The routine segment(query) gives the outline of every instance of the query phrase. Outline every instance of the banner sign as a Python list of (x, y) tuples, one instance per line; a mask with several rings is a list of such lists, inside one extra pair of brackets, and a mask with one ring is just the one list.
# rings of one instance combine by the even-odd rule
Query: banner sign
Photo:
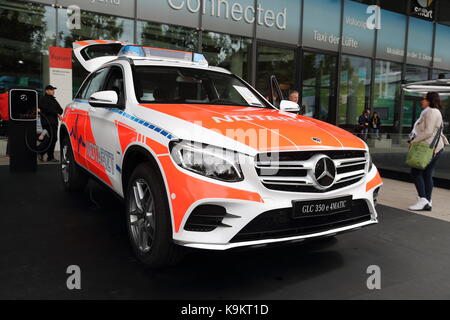
[(63, 108), (72, 101), (72, 48), (49, 47), (49, 84), (57, 88), (55, 96), (58, 101)]

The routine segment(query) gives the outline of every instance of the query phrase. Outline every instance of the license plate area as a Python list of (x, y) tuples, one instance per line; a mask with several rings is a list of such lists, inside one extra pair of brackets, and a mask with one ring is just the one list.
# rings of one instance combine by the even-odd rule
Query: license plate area
[(342, 197), (334, 198), (330, 199), (312, 200), (309, 201), (297, 200), (292, 201), (293, 206), (292, 213), (292, 218), (296, 219), (301, 218), (318, 216), (331, 215), (342, 212), (346, 212), (351, 210), (352, 202), (352, 196), (344, 196)]

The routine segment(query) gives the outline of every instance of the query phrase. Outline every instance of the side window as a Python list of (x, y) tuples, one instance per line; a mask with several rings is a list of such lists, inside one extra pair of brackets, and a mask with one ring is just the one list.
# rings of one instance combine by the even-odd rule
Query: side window
[(89, 87), (92, 77), (93, 76), (89, 76), (80, 88), (75, 98), (78, 99), (83, 99), (83, 96), (84, 98), (86, 92)]
[(121, 68), (116, 66), (112, 67), (106, 82), (106, 85), (103, 90), (111, 90), (116, 92), (118, 96), (118, 104), (120, 105), (124, 105), (125, 103), (124, 81), (123, 73)]
[(82, 89), (80, 96), (81, 99), (89, 99), (90, 96), (94, 93), (102, 90), (109, 68), (104, 68), (94, 73), (88, 81), (89, 82), (86, 86), (86, 87)]

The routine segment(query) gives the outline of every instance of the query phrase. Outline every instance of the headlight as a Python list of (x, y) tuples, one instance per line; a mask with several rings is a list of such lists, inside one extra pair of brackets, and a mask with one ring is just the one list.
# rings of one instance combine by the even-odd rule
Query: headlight
[(237, 152), (205, 144), (182, 140), (180, 141), (172, 141), (169, 146), (171, 156), (175, 163), (181, 167), (192, 172), (214, 179), (229, 182), (237, 182), (243, 180), (243, 175), (239, 163), (238, 154)]

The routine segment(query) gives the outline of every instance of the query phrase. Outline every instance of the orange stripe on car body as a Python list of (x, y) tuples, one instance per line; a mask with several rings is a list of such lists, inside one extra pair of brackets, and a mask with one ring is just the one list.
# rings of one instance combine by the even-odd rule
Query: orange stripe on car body
[(86, 46), (91, 45), (91, 43), (84, 41), (79, 41), (74, 43), (77, 45), (82, 46)]
[[(104, 182), (110, 186), (112, 187), (112, 183), (108, 176), (106, 172), (106, 169), (98, 163), (90, 159), (86, 151), (86, 158), (88, 166), (88, 169)], [(95, 145), (96, 145), (95, 137), (94, 136), (92, 130), (91, 122), (89, 117), (86, 117), (85, 130), (85, 135), (84, 133), (86, 144), (91, 143)]]
[[(171, 201), (174, 221), (174, 226), (175, 232), (178, 232), (186, 212), (192, 204), (199, 200), (210, 198), (216, 198), (243, 200), (258, 202), (263, 202), (261, 196), (257, 193), (224, 186), (193, 177), (180, 171), (171, 160), (170, 155), (159, 157), (160, 162), (167, 179), (169, 196)], [(172, 195), (175, 195), (174, 199)]]
[(366, 192), (382, 184), (382, 179), (378, 171), (378, 169), (375, 177), (366, 184)]
[(156, 155), (167, 154), (169, 153), (168, 147), (163, 145), (158, 142), (147, 137), (146, 136), (145, 141), (146, 145), (150, 147), (154, 152)]
[(119, 140), (121, 147), (122, 154), (123, 154), (130, 143), (137, 141), (137, 134), (136, 129), (133, 128), (129, 126), (118, 121), (115, 122), (117, 127)]

